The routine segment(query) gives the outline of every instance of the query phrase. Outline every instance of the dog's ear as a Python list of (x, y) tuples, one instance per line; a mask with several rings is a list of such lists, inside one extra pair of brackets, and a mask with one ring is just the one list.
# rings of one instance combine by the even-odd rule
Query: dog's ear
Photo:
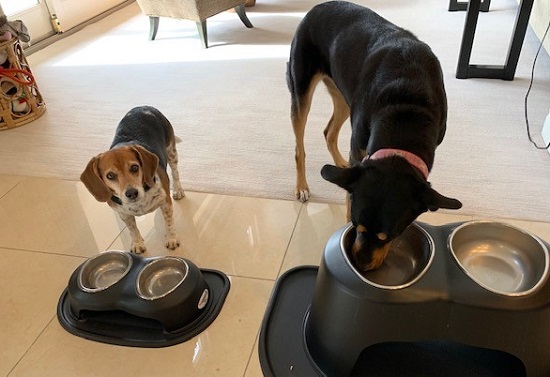
[(149, 187), (153, 187), (155, 183), (154, 179), (158, 166), (159, 162), (159, 158), (154, 154), (150, 152), (146, 149), (138, 145), (134, 145), (132, 148), (138, 159), (140, 161), (143, 173), (143, 180)]
[(94, 156), (89, 162), (83, 173), (81, 174), (80, 179), (84, 184), (91, 194), (100, 202), (107, 202), (112, 195), (109, 189), (105, 184), (100, 174), (98, 166), (99, 156)]
[(358, 167), (347, 168), (343, 168), (331, 165), (325, 165), (321, 170), (321, 176), (326, 180), (333, 183), (350, 192), (352, 191), (352, 186), (359, 176), (358, 171)]
[(426, 194), (426, 203), (429, 211), (435, 211), (440, 208), (451, 209), (459, 209), (462, 207), (462, 203), (456, 199), (447, 197), (442, 195), (432, 188), (428, 186)]

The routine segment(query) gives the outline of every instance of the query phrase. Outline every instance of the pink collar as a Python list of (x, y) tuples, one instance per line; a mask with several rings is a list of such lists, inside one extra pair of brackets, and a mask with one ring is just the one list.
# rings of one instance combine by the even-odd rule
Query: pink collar
[(428, 179), (429, 170), (425, 162), (421, 158), (414, 154), (410, 152), (404, 150), (389, 148), (385, 148), (377, 151), (371, 155), (367, 155), (363, 160), (364, 161), (368, 159), (379, 159), (394, 156), (399, 156), (403, 158), (408, 161), (411, 165), (419, 170), (423, 175), (426, 180)]

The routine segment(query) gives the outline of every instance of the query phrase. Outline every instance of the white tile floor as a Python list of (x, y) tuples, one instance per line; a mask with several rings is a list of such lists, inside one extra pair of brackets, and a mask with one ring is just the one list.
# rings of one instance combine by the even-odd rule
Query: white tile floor
[[(82, 339), (66, 332), (56, 318), (56, 305), (71, 273), (87, 258), (107, 249), (128, 249), (129, 236), (122, 223), (108, 206), (95, 201), (80, 182), (2, 175), (0, 179), (0, 268), (0, 305), (2, 316), (0, 325), (0, 376), (177, 376), (195, 376), (254, 377), (262, 375), (257, 353), (257, 335), (275, 279), (283, 272), (296, 265), (319, 264), (326, 239), (345, 223), (345, 207), (340, 205), (294, 202), (187, 192), (187, 197), (175, 203), (175, 222), (183, 244), (175, 252), (168, 252), (163, 245), (163, 220), (158, 212), (139, 218), (138, 224), (146, 241), (149, 256), (173, 254), (191, 259), (200, 267), (218, 269), (230, 276), (231, 289), (220, 315), (207, 330), (187, 342), (167, 348), (154, 349), (114, 346)], [(472, 218), (441, 213), (429, 213), (419, 219), (435, 225)], [(550, 224), (510, 221), (514, 224), (550, 240)]]

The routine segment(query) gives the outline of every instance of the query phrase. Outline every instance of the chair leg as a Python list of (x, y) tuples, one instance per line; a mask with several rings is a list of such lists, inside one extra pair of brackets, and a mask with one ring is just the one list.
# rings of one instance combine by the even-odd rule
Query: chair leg
[(151, 16), (149, 17), (150, 21), (150, 27), (149, 40), (154, 40), (156, 36), (158, 29), (159, 21), (159, 17), (155, 17)]
[(248, 28), (253, 28), (253, 26), (247, 16), (246, 13), (244, 4), (242, 4), (234, 8), (236, 12), (245, 26)]
[(205, 19), (204, 21), (200, 22), (196, 22), (197, 27), (199, 35), (203, 48), (208, 48), (207, 31), (207, 23)]

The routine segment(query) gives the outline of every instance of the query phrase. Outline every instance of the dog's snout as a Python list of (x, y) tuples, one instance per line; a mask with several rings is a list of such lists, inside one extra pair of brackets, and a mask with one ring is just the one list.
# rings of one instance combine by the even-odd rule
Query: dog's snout
[(355, 267), (364, 272), (379, 268), (383, 263), (387, 255), (391, 248), (391, 241), (380, 246), (375, 246), (368, 241), (363, 233), (357, 232), (356, 237), (351, 247), (351, 252), (353, 260), (355, 263)]
[(138, 197), (139, 193), (137, 189), (135, 188), (130, 188), (126, 190), (125, 195), (128, 199), (133, 200), (134, 200)]

